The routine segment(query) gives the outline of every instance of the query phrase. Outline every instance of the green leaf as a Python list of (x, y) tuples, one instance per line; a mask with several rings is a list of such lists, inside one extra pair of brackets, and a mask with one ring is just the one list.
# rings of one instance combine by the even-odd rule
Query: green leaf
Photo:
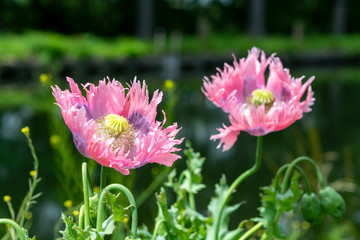
[(103, 234), (104, 233), (106, 235), (111, 235), (113, 232), (115, 227), (114, 222), (113, 215), (112, 215), (102, 223)]
[(266, 230), (266, 239), (274, 239), (271, 237), (275, 236), (280, 238), (284, 237), (278, 225), (278, 217), (284, 212), (293, 210), (295, 214), (297, 207), (297, 202), (303, 191), (300, 187), (297, 181), (301, 175), (294, 174), (291, 180), (290, 188), (283, 194), (277, 191), (273, 186), (267, 187), (262, 187), (263, 192), (261, 195), (260, 193), (262, 205), (259, 209), (261, 217), (253, 220), (262, 222)]
[(76, 230), (73, 228), (76, 226), (73, 221), (72, 217), (66, 217), (66, 215), (62, 213), (62, 220), (64, 221), (65, 225), (65, 230), (60, 232), (62, 235), (64, 239), (71, 240), (77, 240), (78, 238), (78, 234)]
[[(225, 176), (224, 176), (220, 179), (220, 183), (215, 186), (215, 192), (216, 196), (212, 198), (208, 206), (208, 209), (210, 216), (214, 221), (208, 222), (206, 227), (207, 231), (207, 234), (206, 239), (209, 240), (213, 239), (214, 233), (215, 235), (215, 230), (216, 222), (218, 218), (221, 204), (228, 189), (229, 188), (226, 182)], [(220, 239), (224, 239), (225, 237), (229, 232), (228, 226), (229, 220), (230, 215), (234, 212), (239, 208), (240, 204), (235, 204), (237, 205), (228, 206), (224, 208), (220, 221), (219, 235)]]
[(110, 207), (113, 213), (113, 221), (116, 222), (123, 222), (127, 221), (128, 217), (125, 213), (126, 213), (126, 210), (122, 203), (121, 198), (121, 194), (119, 193), (116, 195), (109, 192), (107, 192), (106, 195), (106, 202)]

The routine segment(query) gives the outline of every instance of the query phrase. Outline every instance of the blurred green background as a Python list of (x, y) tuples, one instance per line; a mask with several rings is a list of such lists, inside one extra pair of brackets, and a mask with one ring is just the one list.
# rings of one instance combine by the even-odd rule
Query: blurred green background
[[(313, 86), (316, 100), (313, 111), (285, 130), (264, 136), (263, 164), (260, 171), (241, 185), (232, 200), (247, 202), (232, 219), (234, 227), (241, 219), (256, 217), (259, 205), (259, 187), (270, 184), (277, 167), (301, 155), (308, 155), (316, 161), (326, 177), (326, 181), (343, 194), (347, 204), (347, 211), (343, 219), (337, 222), (326, 218), (323, 223), (310, 229), (303, 229), (302, 239), (359, 239), (360, 215), (359, 181), (360, 133), (359, 123), (360, 91), (360, 20), (358, 14), (360, 2), (355, 0), (296, 0), (139, 0), (134, 1), (116, 0), (0, 0), (0, 196), (9, 195), (16, 210), (27, 191), (29, 173), (32, 169), (32, 159), (25, 138), (19, 129), (28, 125), (39, 157), (41, 181), (38, 190), (44, 193), (32, 209), (30, 236), (36, 235), (40, 239), (54, 239), (61, 225), (59, 221), (61, 211), (69, 213), (81, 203), (81, 161), (89, 161), (92, 170), (95, 187), (98, 183), (99, 167), (91, 160), (86, 160), (74, 149), (70, 133), (62, 120), (59, 109), (54, 103), (49, 83), (58, 84), (62, 89), (67, 88), (66, 76), (72, 77), (78, 83), (95, 82), (108, 76), (124, 83), (136, 78), (145, 79), (151, 91), (161, 89), (166, 93), (159, 109), (165, 109), (169, 122), (176, 121), (183, 128), (179, 134), (192, 142), (194, 149), (207, 158), (203, 169), (204, 181), (208, 187), (199, 194), (197, 203), (204, 213), (216, 183), (224, 173), (230, 182), (253, 164), (256, 139), (244, 132), (240, 135), (234, 147), (226, 152), (221, 152), (209, 138), (223, 122), (228, 125), (226, 115), (210, 103), (201, 92), (202, 78), (216, 73), (216, 67), (223, 68), (224, 61), (231, 64), (233, 60), (232, 53), (238, 58), (246, 57), (249, 49), (254, 46), (261, 48), (267, 55), (276, 52), (293, 76), (316, 76)], [(141, 198), (142, 203), (139, 210), (140, 222), (145, 223), (152, 229), (152, 219), (156, 215), (154, 195), (146, 196), (142, 195), (152, 179), (167, 168), (155, 165), (147, 165), (124, 177), (112, 170), (109, 175), (110, 181), (121, 183), (131, 188), (136, 198)], [(0, 217), (9, 217), (7, 206), (3, 201), (0, 205)], [(171, 78), (175, 83), (174, 88), (166, 88), (164, 81)], [(64, 205), (65, 200), (72, 200), (73, 208), (67, 209)], [(182, 159), (173, 164), (180, 169), (185, 165)], [(317, 188), (314, 180), (313, 189)]]

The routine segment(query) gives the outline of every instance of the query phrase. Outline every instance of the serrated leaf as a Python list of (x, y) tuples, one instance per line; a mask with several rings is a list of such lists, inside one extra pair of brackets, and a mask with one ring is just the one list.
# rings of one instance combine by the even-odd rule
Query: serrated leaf
[(294, 210), (296, 213), (297, 205), (297, 201), (303, 192), (298, 183), (299, 175), (295, 175), (292, 177), (289, 189), (283, 194), (277, 191), (273, 186), (260, 188), (264, 191), (261, 195), (260, 193), (262, 205), (259, 209), (261, 218), (257, 218), (256, 220), (262, 222), (266, 230), (266, 235), (267, 239), (272, 239), (273, 236), (280, 237), (278, 238), (284, 237), (282, 234), (277, 222), (276, 216), (286, 211)]
[[(228, 189), (229, 188), (226, 182), (225, 176), (224, 176), (220, 179), (220, 183), (215, 186), (215, 192), (216, 196), (212, 198), (208, 206), (208, 210), (213, 221), (211, 225), (207, 223), (207, 234), (206, 239), (209, 240), (213, 239), (215, 232), (215, 227), (217, 223), (221, 204)], [(220, 239), (223, 239), (229, 231), (228, 227), (229, 219), (230, 215), (234, 212), (239, 208), (240, 204), (235, 204), (237, 205), (228, 206), (224, 208), (220, 221), (219, 235)]]
[(206, 187), (205, 185), (201, 183), (196, 183), (193, 178), (191, 183), (189, 180), (190, 179), (185, 178), (182, 183), (180, 187), (181, 189), (186, 190), (189, 194), (190, 192), (196, 194), (201, 190)]
[(76, 230), (74, 229), (75, 225), (73, 221), (72, 217), (66, 217), (66, 215), (62, 213), (62, 220), (64, 221), (65, 225), (65, 230), (59, 232), (64, 236), (62, 237), (68, 240), (77, 240), (78, 238), (78, 234)]
[(111, 207), (113, 214), (113, 221), (116, 222), (124, 222), (126, 217), (126, 213), (125, 215), (126, 210), (122, 204), (120, 196), (122, 195), (119, 193), (116, 195), (113, 194), (109, 192), (106, 195), (106, 201), (109, 205)]

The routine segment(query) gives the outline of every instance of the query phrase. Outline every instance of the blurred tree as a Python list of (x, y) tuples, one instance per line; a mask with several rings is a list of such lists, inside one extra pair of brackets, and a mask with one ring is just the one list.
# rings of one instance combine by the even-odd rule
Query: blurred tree
[(265, 5), (264, 0), (250, 0), (249, 7), (249, 24), (248, 22), (249, 28), (249, 33), (253, 36), (261, 36), (265, 34), (264, 19), (265, 21), (265, 10), (264, 12)]
[(137, 35), (138, 37), (148, 39), (152, 37), (153, 33), (153, 16), (154, 4), (153, 0), (138, 0), (138, 10)]
[(265, 33), (274, 34), (272, 33), (290, 34), (295, 23), (301, 23), (305, 33), (326, 33), (337, 32), (352, 33), (359, 32), (360, 28), (358, 22), (358, 9), (360, 9), (360, 0), (333, 0), (330, 5), (328, 0), (299, 0), (295, 1), (281, 0), (266, 1), (262, 0), (139, 0), (135, 1), (119, 0), (64, 0), (60, 1), (48, 0), (0, 0), (0, 30), (7, 32), (21, 32), (33, 29), (37, 30), (54, 31), (66, 34), (89, 33), (103, 36), (136, 35), (143, 37), (148, 37), (153, 34), (154, 28), (161, 27), (170, 33), (174, 30), (178, 30), (186, 34), (196, 34), (199, 24), (205, 19), (212, 33), (242, 33), (247, 30), (254, 35), (260, 35)]
[(333, 10), (334, 14), (333, 21), (333, 33), (336, 35), (340, 35), (344, 33), (345, 31), (346, 24), (347, 6), (347, 0), (335, 0), (334, 2), (334, 6)]

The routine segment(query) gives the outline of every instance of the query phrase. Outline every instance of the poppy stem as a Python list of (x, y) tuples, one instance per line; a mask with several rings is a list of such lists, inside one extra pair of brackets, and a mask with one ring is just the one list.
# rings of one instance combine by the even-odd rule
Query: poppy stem
[(323, 188), (325, 187), (325, 183), (323, 179), (322, 175), (319, 169), (315, 163), (311, 158), (303, 156), (297, 158), (293, 161), (292, 162), (287, 169), (285, 174), (284, 177), (281, 188), (281, 192), (282, 194), (285, 193), (288, 182), (290, 178), (291, 174), (293, 170), (300, 162), (305, 161), (311, 164), (313, 167), (316, 173), (318, 179), (321, 186), (321, 188)]
[(106, 185), (106, 178), (107, 172), (107, 168), (102, 165), (101, 164), (100, 180), (100, 193), (101, 193)]
[[(289, 168), (290, 164), (285, 164), (278, 170), (273, 183), (275, 189), (277, 190), (279, 186), (279, 183), (281, 175)], [(301, 176), (304, 180), (305, 184), (306, 192), (310, 194), (311, 190), (310, 186), (309, 181), (306, 174), (300, 166), (295, 165), (295, 169)]]
[(98, 210), (97, 221), (96, 225), (97, 231), (102, 231), (102, 225), (104, 218), (104, 209), (105, 211), (104, 204), (104, 200), (107, 192), (110, 191), (114, 190), (118, 190), (125, 194), (130, 204), (130, 206), (132, 213), (131, 238), (132, 237), (133, 239), (137, 239), (137, 222), (138, 224), (137, 208), (135, 200), (129, 189), (124, 186), (120, 184), (112, 184), (104, 188), (104, 191), (102, 191), (100, 197), (98, 205)]
[(255, 173), (260, 167), (261, 162), (262, 150), (263, 136), (259, 136), (258, 138), (257, 136), (257, 145), (255, 158), (255, 162), (252, 168), (249, 169), (243, 173), (234, 181), (226, 192), (224, 197), (221, 203), (219, 213), (217, 218), (215, 221), (215, 235), (214, 239), (217, 240), (219, 239), (219, 233), (220, 225), (222, 214), (228, 202), (231, 195), (238, 185), (244, 181), (247, 178)]
[(85, 221), (84, 219), (85, 226), (84, 224), (84, 229), (89, 226), (90, 226), (90, 221), (89, 198), (89, 193), (88, 178), (87, 167), (87, 163), (85, 162), (83, 162), (82, 167), (82, 175), (83, 185), (84, 203), (84, 213)]
[(16, 230), (17, 234), (17, 235), (21, 240), (25, 240), (27, 236), (26, 232), (14, 221), (9, 219), (0, 219), (0, 224), (7, 224), (14, 228)]

